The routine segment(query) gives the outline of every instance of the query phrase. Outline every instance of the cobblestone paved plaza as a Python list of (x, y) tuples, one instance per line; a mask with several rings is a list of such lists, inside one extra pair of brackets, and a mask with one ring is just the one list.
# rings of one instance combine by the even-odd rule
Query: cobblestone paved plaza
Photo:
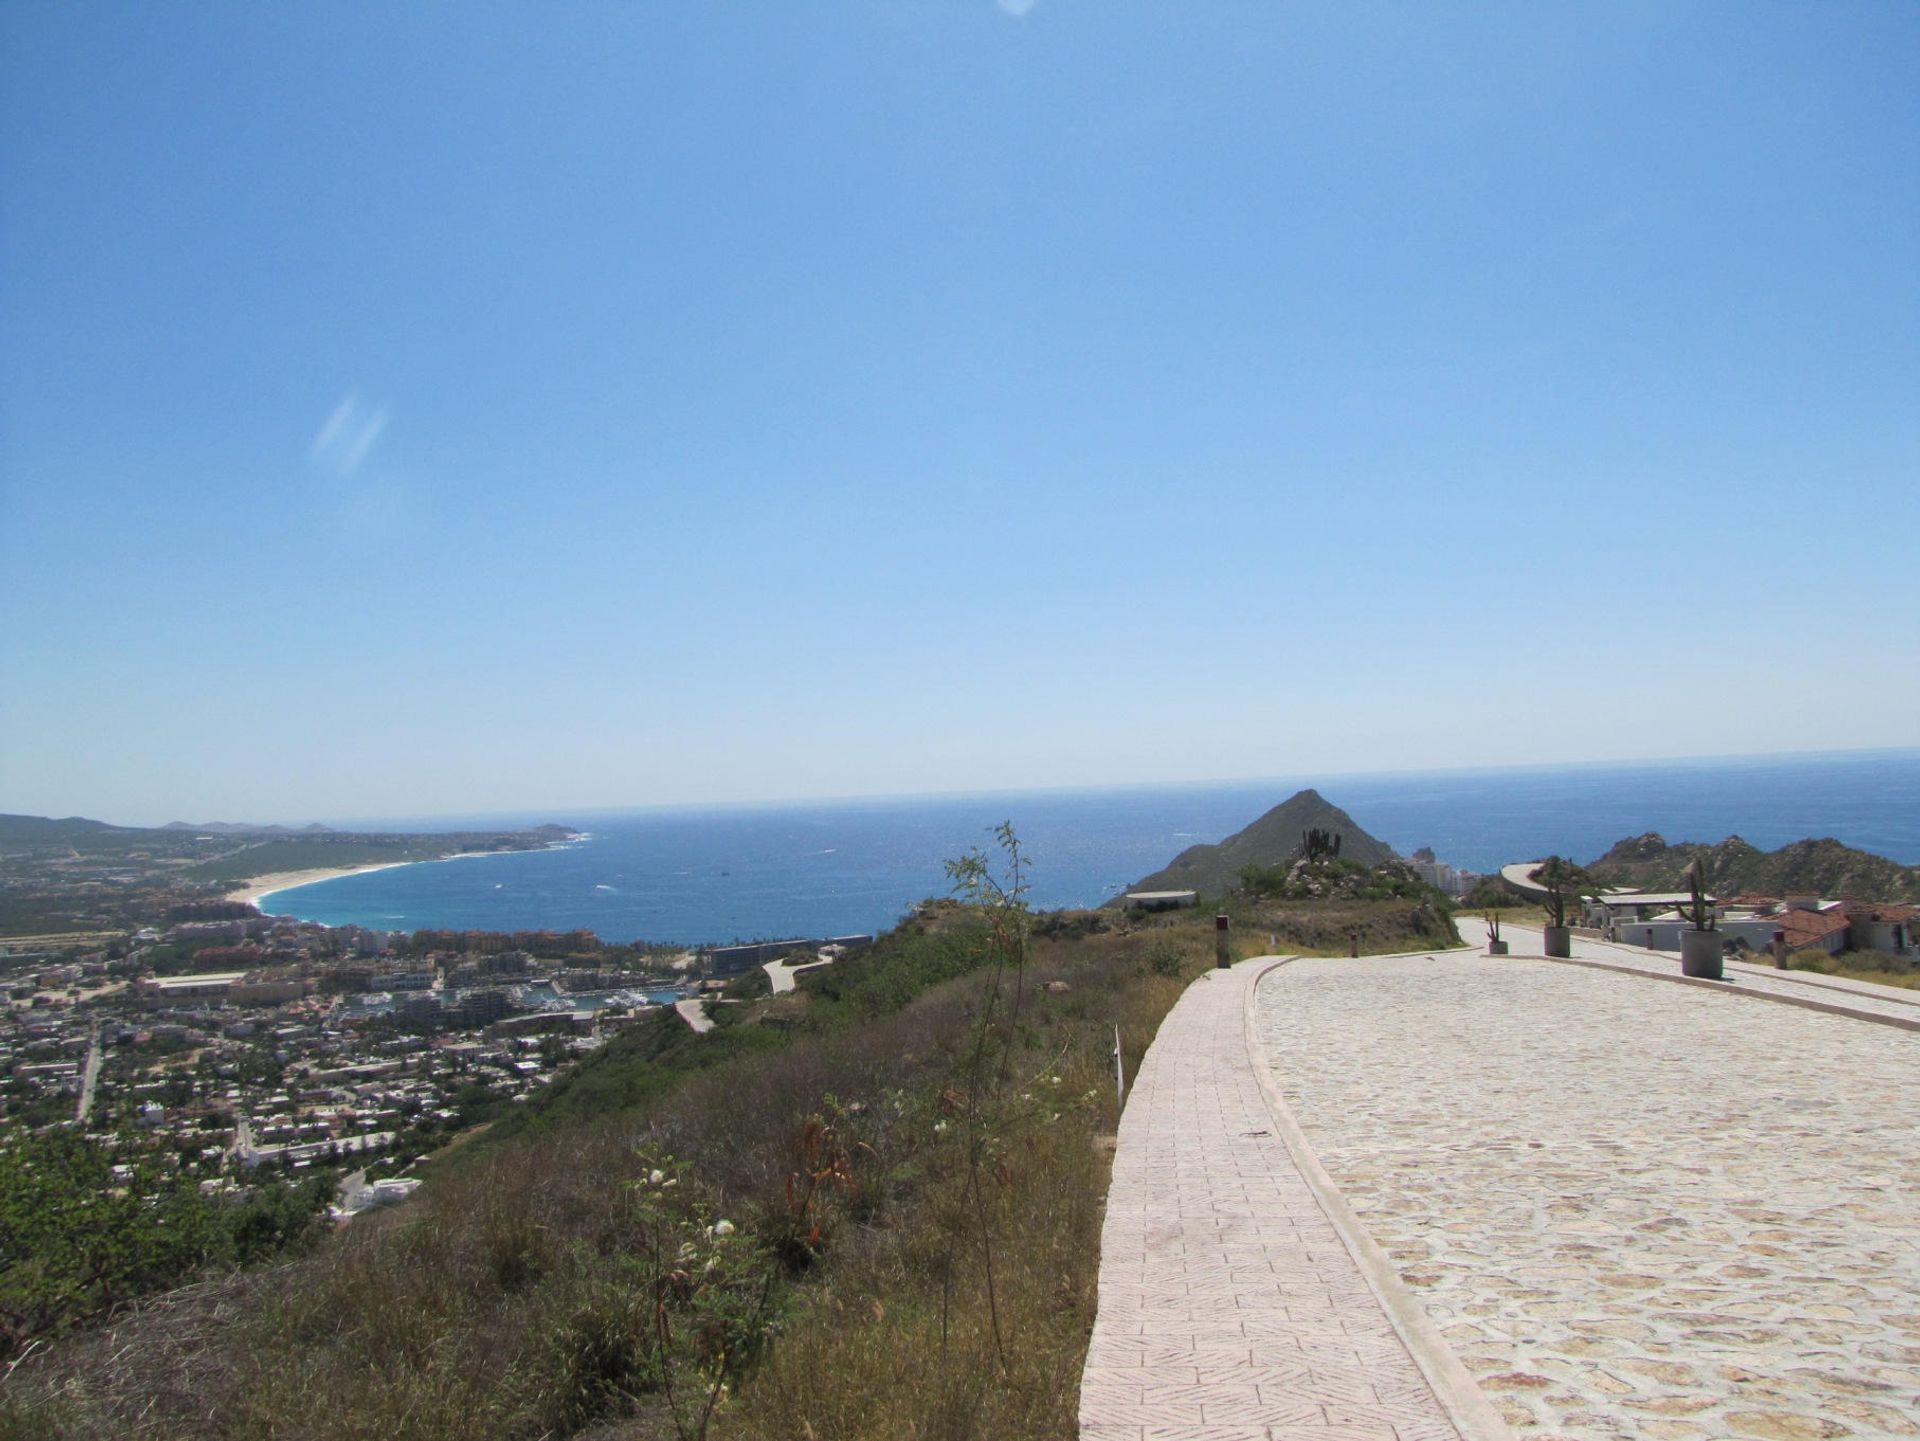
[(1595, 969), (1452, 952), (1431, 957), (1295, 961), (1268, 973), (1258, 989), (1258, 1034), (1280, 1089), (1327, 1172), (1489, 1398), (1522, 1435), (1615, 1438), (1920, 1436), (1920, 1036), (1889, 1026)]

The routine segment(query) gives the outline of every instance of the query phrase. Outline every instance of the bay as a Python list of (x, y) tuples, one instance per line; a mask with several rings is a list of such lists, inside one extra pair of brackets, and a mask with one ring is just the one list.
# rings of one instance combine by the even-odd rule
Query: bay
[(384, 928), (591, 929), (607, 940), (686, 943), (872, 932), (893, 925), (917, 900), (949, 893), (944, 863), (975, 847), (993, 850), (995, 826), (1011, 821), (1031, 861), (1029, 901), (1039, 908), (1096, 905), (1198, 841), (1218, 841), (1308, 785), (1404, 854), (1424, 844), (1458, 868), (1481, 871), (1555, 852), (1590, 861), (1619, 839), (1654, 829), (1669, 839), (1717, 841), (1732, 833), (1768, 850), (1806, 836), (1828, 836), (1909, 864), (1920, 864), (1920, 749), (1901, 750), (1490, 770), (1272, 778), (1211, 784), (798, 803), (381, 820), (382, 829), (447, 830), (559, 822), (584, 830), (587, 838), (552, 850), (464, 858), (348, 876), (275, 893), (264, 908), (308, 920)]

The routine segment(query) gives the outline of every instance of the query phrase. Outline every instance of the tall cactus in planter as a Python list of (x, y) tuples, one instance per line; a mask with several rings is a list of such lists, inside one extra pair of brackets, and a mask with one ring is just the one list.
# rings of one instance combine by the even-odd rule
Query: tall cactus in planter
[(1683, 976), (1719, 980), (1724, 978), (1724, 952), (1717, 930), (1717, 913), (1710, 897), (1706, 894), (1701, 860), (1696, 856), (1688, 872), (1690, 900), (1680, 911), (1689, 924), (1680, 935)]
[(1546, 890), (1545, 903), (1549, 921), (1544, 930), (1544, 952), (1548, 957), (1567, 958), (1571, 956), (1571, 931), (1566, 921), (1567, 903), (1594, 884), (1583, 868), (1566, 858), (1556, 855), (1550, 857), (1533, 870), (1531, 879)]

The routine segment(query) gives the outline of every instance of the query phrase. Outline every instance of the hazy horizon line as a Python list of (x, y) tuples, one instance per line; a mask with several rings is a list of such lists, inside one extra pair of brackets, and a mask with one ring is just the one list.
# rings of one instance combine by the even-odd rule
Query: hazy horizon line
[[(198, 821), (138, 823), (100, 821), (122, 829), (159, 829), (173, 824), (202, 825), (241, 824), (295, 828), (317, 824), (337, 829), (366, 830), (419, 822), (467, 822), (547, 816), (550, 823), (564, 823), (557, 818), (704, 811), (734, 811), (856, 804), (896, 804), (946, 800), (1234, 787), (1274, 784), (1317, 786), (1322, 784), (1399, 777), (1421, 777), (1740, 763), (1760, 763), (1904, 756), (1920, 753), (1920, 745), (1783, 751), (1745, 752), (1518, 763), (1498, 765), (1428, 766), (1401, 770), (1333, 771), (1146, 781), (1102, 782), (1062, 786), (1018, 786), (955, 790), (821, 794), (729, 800), (622, 803), (377, 816), (309, 817), (292, 820), (238, 820), (211, 818)], [(93, 819), (76, 814), (48, 819)]]

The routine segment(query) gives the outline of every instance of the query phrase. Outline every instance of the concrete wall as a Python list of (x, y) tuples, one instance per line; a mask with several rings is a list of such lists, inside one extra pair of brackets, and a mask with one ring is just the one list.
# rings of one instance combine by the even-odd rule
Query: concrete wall
[(1897, 955), (1909, 955), (1920, 949), (1910, 923), (1855, 920), (1850, 923), (1847, 934), (1849, 948), (1858, 950), (1869, 949)]
[[(1678, 953), (1681, 945), (1680, 934), (1688, 928), (1684, 921), (1666, 920), (1662, 921), (1632, 922), (1615, 927), (1615, 935), (1619, 943), (1661, 951)], [(1765, 950), (1771, 943), (1778, 924), (1771, 917), (1752, 920), (1722, 920), (1716, 928), (1724, 943), (1743, 939), (1755, 951)]]

